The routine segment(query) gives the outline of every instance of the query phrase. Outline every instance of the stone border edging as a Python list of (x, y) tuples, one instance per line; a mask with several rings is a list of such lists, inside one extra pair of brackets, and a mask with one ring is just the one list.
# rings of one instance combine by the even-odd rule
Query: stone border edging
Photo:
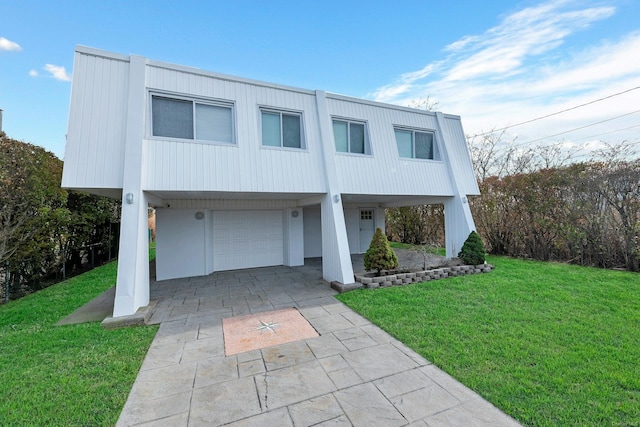
[(466, 265), (449, 267), (445, 267), (429, 270), (405, 273), (399, 273), (383, 276), (369, 277), (365, 275), (355, 275), (355, 283), (350, 285), (344, 285), (336, 282), (332, 282), (331, 287), (342, 293), (351, 290), (362, 288), (372, 288), (396, 286), (401, 286), (407, 284), (436, 280), (444, 278), (473, 274), (484, 273), (492, 271), (495, 267), (490, 264), (482, 264), (480, 265)]

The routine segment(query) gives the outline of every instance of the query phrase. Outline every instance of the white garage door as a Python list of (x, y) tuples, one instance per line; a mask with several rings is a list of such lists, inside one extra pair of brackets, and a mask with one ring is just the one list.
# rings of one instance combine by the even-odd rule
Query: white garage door
[(214, 271), (218, 271), (278, 265), (283, 265), (284, 238), (283, 233), (283, 211), (214, 211), (213, 216), (213, 259)]

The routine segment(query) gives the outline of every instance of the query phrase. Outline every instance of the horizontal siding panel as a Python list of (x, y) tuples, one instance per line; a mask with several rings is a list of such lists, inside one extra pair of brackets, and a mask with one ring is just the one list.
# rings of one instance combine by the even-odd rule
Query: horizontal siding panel
[(119, 59), (76, 53), (65, 154), (65, 161), (62, 186), (74, 188), (122, 188), (123, 157), (126, 127), (126, 117), (129, 63)]

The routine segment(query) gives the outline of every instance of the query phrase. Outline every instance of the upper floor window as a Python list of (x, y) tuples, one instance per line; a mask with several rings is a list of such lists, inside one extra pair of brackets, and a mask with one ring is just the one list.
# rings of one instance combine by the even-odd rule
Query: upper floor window
[(399, 156), (404, 158), (427, 159), (438, 160), (439, 156), (437, 151), (437, 147), (435, 143), (435, 136), (433, 132), (416, 130), (395, 128), (394, 130)]
[(334, 139), (337, 152), (341, 152), (361, 154), (371, 154), (368, 145), (368, 140), (366, 132), (365, 123), (338, 119), (333, 119), (333, 127)]
[(166, 97), (152, 94), (152, 136), (197, 140), (234, 144), (233, 119), (233, 105), (218, 103), (206, 103), (192, 100)]
[(262, 144), (266, 146), (276, 147), (295, 148), (301, 149), (304, 148), (304, 140), (302, 130), (302, 118), (300, 113), (284, 112), (269, 110), (261, 110)]

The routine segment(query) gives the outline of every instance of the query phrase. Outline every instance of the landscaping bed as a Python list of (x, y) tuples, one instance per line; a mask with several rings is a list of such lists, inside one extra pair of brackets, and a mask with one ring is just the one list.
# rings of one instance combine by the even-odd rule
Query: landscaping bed
[(406, 272), (390, 273), (378, 276), (374, 274), (355, 275), (357, 287), (372, 288), (396, 286), (427, 281), (472, 274), (484, 273), (489, 272), (495, 268), (490, 264), (484, 264), (473, 266), (465, 265), (439, 268), (428, 270), (412, 272)]

